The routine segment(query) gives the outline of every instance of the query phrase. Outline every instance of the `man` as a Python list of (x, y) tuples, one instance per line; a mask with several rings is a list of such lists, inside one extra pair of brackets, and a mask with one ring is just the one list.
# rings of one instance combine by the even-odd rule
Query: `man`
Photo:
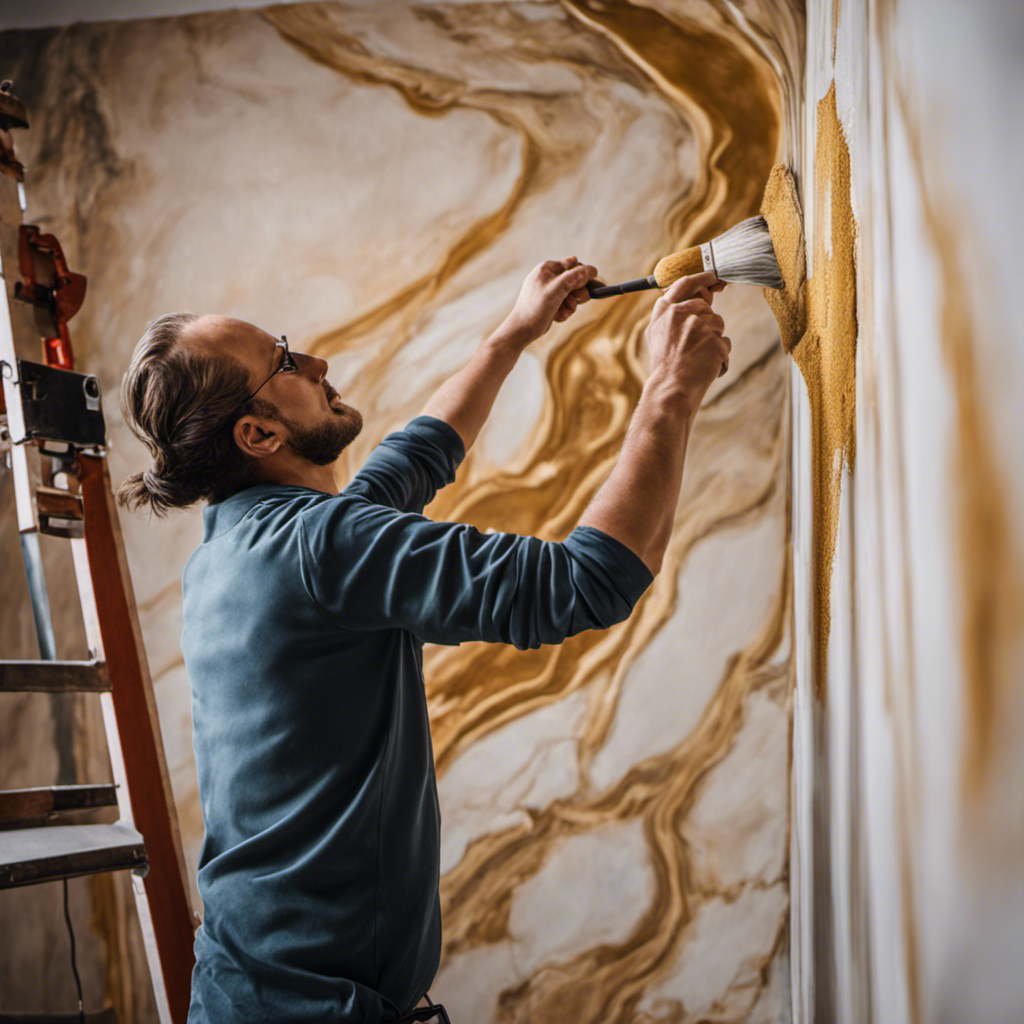
[(123, 484), (121, 501), (162, 512), (206, 499), (203, 540), (184, 570), (182, 647), (192, 690), (195, 747), (205, 832), (198, 877), (205, 918), (197, 936), (190, 1024), (271, 1021), (391, 1022), (408, 1013), (425, 997), (440, 962), (439, 813), (422, 672), (422, 644), (482, 640), (532, 648), (625, 619), (658, 570), (672, 529), (689, 432), (706, 389), (727, 364), (730, 343), (710, 302), (722, 285), (709, 273), (679, 280), (657, 301), (647, 332), (651, 369), (616, 466), (564, 543), (430, 521), (421, 510), (450, 481), (488, 416), (499, 387), (524, 349), (586, 300), (597, 270), (570, 258), (543, 263), (530, 273), (509, 316), (459, 373), (444, 384), (405, 429), (387, 436), (340, 494), (331, 465), (362, 428), (361, 415), (340, 399), (324, 376), (328, 365), (249, 324), (221, 317), (172, 314), (153, 322), (137, 347), (121, 395), (126, 419), (153, 455), (153, 466)]

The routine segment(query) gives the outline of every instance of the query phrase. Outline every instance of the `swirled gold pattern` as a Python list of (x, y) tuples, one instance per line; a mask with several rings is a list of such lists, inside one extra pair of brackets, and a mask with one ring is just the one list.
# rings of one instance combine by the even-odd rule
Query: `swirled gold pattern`
[[(368, 425), (337, 467), (342, 482), (386, 432), (416, 414), (434, 388), (506, 314), (522, 276), (540, 259), (574, 252), (614, 280), (649, 272), (660, 257), (715, 234), (757, 211), (771, 165), (788, 150), (802, 55), (801, 11), (769, 3), (566, 1), (545, 3), (299, 4), (134, 24), (83, 26), (37, 38), (36, 119), (28, 157), (32, 214), (57, 231), (94, 295), (76, 322), (76, 349), (112, 394), (144, 322), (169, 308), (213, 309), (287, 331), (295, 345), (327, 357), (333, 382)], [(787, 1004), (790, 619), (788, 365), (760, 291), (734, 285), (717, 299), (734, 343), (731, 373), (711, 388), (693, 433), (672, 542), (657, 580), (624, 624), (531, 653), (482, 644), (426, 649), (425, 667), (442, 806), (444, 955), (434, 991), (458, 1021), (776, 1021)], [(439, 495), (427, 514), (492, 529), (563, 539), (613, 466), (647, 370), (643, 337), (651, 296), (590, 303), (524, 354), (454, 484)], [(190, 747), (187, 685), (177, 649), (180, 567), (198, 537), (196, 515), (161, 526), (126, 520), (125, 529), (189, 857), (194, 864), (202, 831)], [(115, 478), (142, 463), (109, 401)], [(85, 108), (96, 120), (88, 140), (61, 133)]]

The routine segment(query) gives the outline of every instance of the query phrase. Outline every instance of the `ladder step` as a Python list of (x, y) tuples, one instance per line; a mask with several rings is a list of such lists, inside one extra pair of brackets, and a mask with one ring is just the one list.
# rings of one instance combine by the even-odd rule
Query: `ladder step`
[(41, 533), (64, 538), (79, 538), (84, 536), (84, 520), (82, 500), (80, 496), (58, 488), (42, 486), (36, 489), (36, 505), (38, 516), (38, 528)]
[(0, 889), (8, 888), (103, 872), (130, 869), (144, 874), (149, 865), (142, 837), (134, 828), (122, 823), (107, 825), (87, 825), (53, 826), (0, 832)]
[(36, 822), (43, 823), (55, 814), (92, 808), (117, 805), (116, 785), (112, 784), (88, 784), (30, 788), (0, 791), (0, 829)]
[(83, 1020), (85, 1024), (119, 1024), (115, 1009), (111, 1006), (96, 1011), (86, 1012), (81, 1016), (76, 1012), (59, 1014), (22, 1014), (10, 1012), (0, 1012), (0, 1024), (80, 1024)]
[(86, 1011), (85, 1016), (79, 1016), (78, 1012), (71, 1014), (28, 1014), (0, 1013), (0, 1024), (79, 1024), (83, 1021), (87, 1024), (118, 1024), (118, 1015), (114, 1007), (104, 1007), (100, 1010)]
[(0, 660), (0, 691), (17, 692), (102, 692), (112, 690), (106, 663), (100, 660), (80, 661), (10, 661)]

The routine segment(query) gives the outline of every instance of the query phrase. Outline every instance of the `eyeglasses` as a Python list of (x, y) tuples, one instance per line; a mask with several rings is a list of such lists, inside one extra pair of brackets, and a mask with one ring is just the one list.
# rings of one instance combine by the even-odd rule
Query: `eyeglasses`
[(298, 371), (299, 367), (289, 350), (286, 336), (282, 335), (281, 340), (275, 344), (275, 348), (283, 348), (284, 354), (280, 365), (271, 375), (266, 378), (256, 390), (246, 397), (245, 402), (249, 401), (275, 376), (280, 373), (293, 373)]

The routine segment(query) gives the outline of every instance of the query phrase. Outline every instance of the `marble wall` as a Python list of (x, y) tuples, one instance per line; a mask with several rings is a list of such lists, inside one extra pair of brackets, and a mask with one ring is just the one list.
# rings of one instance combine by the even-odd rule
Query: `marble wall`
[[(648, 272), (659, 257), (710, 236), (757, 210), (771, 164), (791, 157), (800, 131), (803, 13), (773, 2), (570, 0), (555, 3), (394, 3), (325, 3), (0, 35), (0, 63), (32, 110), (32, 129), (18, 137), (32, 219), (59, 235), (73, 267), (89, 275), (89, 298), (72, 331), (80, 363), (103, 382), (115, 480), (145, 465), (112, 400), (134, 343), (149, 318), (175, 308), (243, 316), (329, 360), (331, 381), (367, 419), (364, 434), (336, 467), (343, 483), (383, 434), (407, 421), (506, 313), (524, 274), (544, 257), (576, 253), (614, 281)], [(443, 818), (444, 956), (434, 991), (458, 1021), (777, 1021), (789, 1018), (789, 825), (791, 642), (789, 361), (759, 290), (733, 285), (719, 300), (734, 344), (731, 372), (710, 390), (693, 436), (673, 540), (658, 580), (625, 624), (534, 653), (474, 644), (425, 652)], [(564, 538), (613, 464), (646, 371), (642, 332), (653, 299), (647, 294), (591, 304), (532, 348), (519, 363), (456, 484), (437, 497), (428, 514), (553, 539)], [(156, 523), (125, 514), (123, 523), (188, 859), (194, 868), (201, 834), (185, 673), (178, 648), (181, 567), (200, 536), (199, 511)], [(42, 989), (25, 964), (33, 945), (0, 943), (1, 1004), (39, 1010), (70, 1003), (68, 978)], [(23, 630), (24, 613), (4, 604), (5, 631)], [(108, 934), (110, 964), (123, 950)]]

